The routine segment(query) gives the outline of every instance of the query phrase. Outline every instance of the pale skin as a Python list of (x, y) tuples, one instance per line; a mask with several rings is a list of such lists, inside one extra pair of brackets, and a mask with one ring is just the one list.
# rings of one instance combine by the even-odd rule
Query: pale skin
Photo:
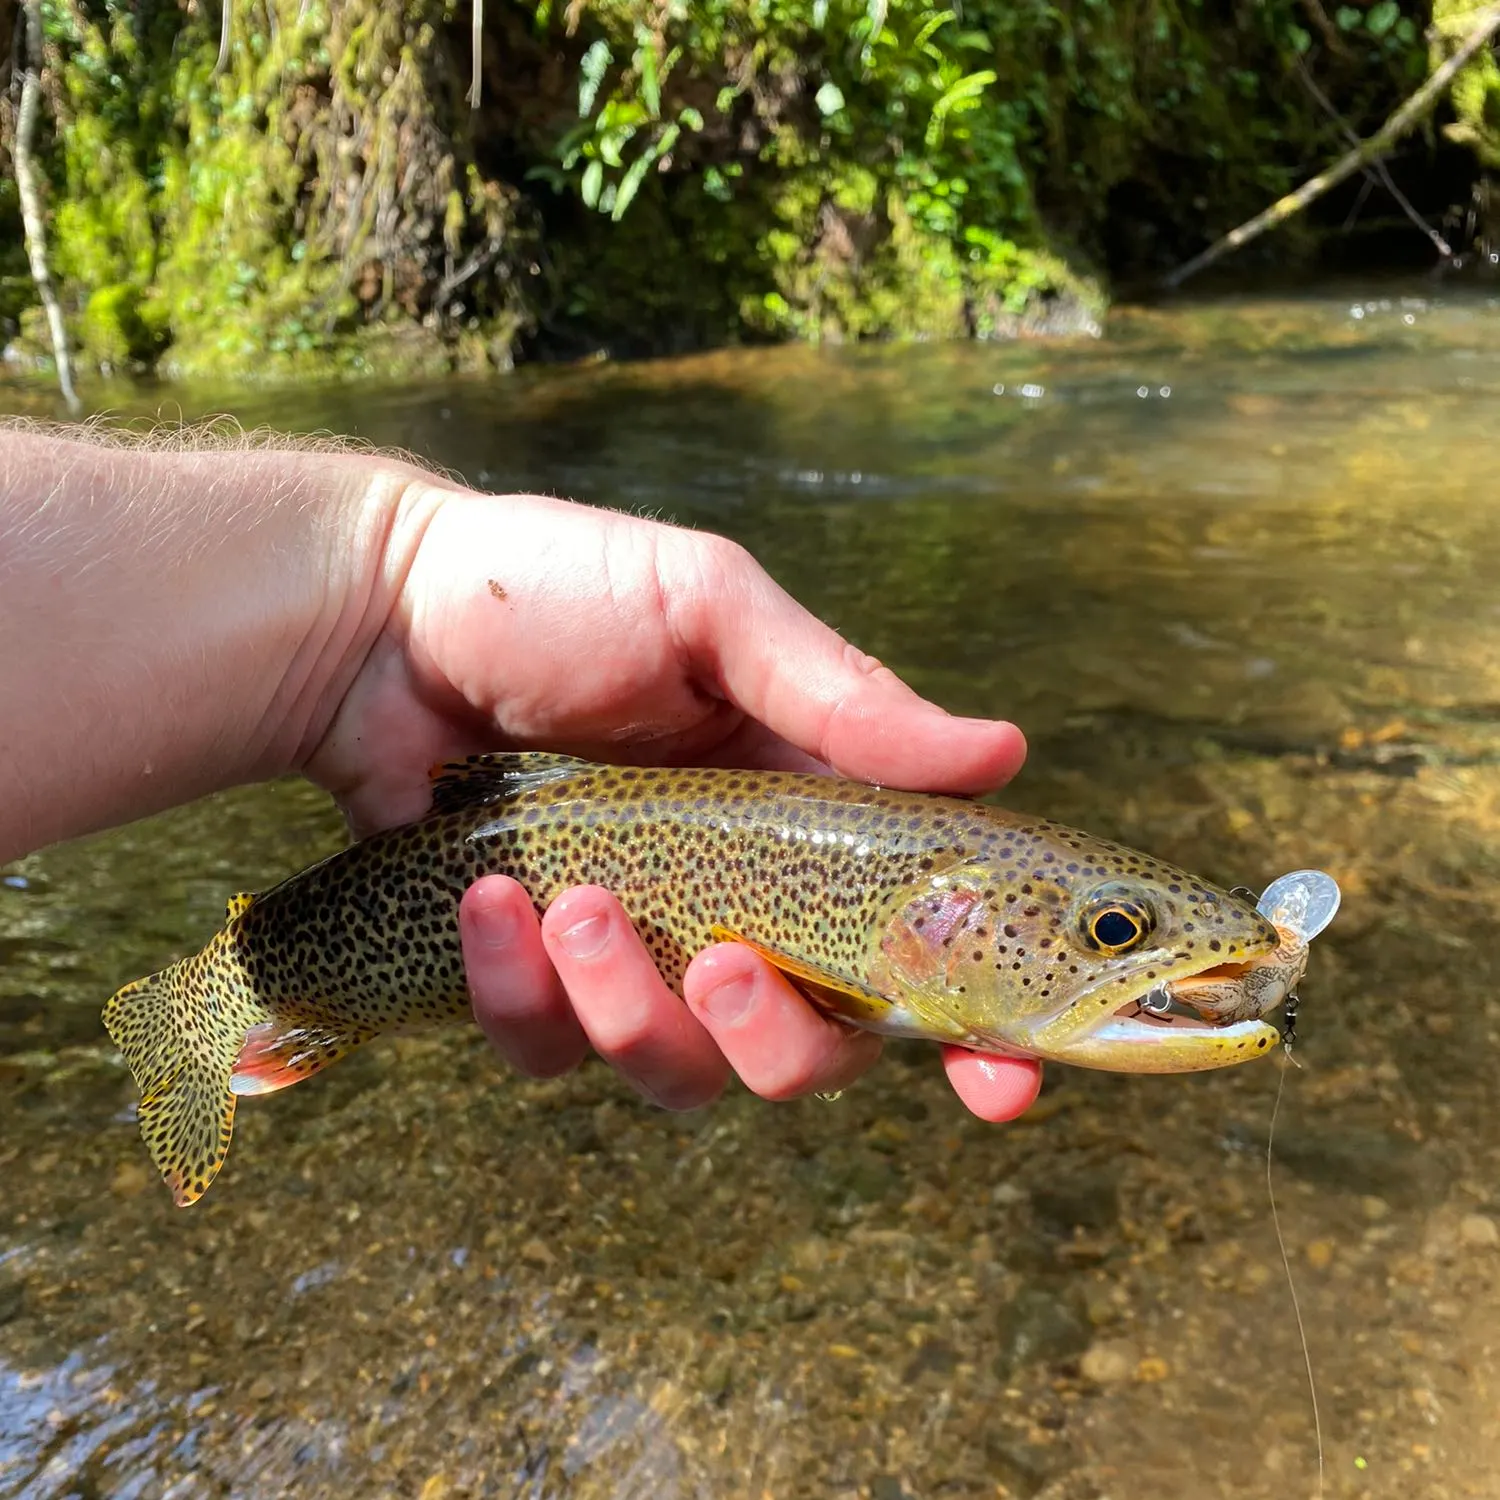
[[(813, 768), (908, 789), (977, 794), (1005, 783), (1026, 753), (1014, 725), (948, 716), (795, 603), (743, 549), (714, 536), (534, 495), (481, 495), (396, 458), (200, 435), (132, 445), (0, 422), (0, 864), (56, 841), (118, 824), (222, 788), (299, 771), (333, 794), (359, 834), (424, 813), (430, 765), (485, 749), (544, 747), (610, 761)], [(645, 1097), (670, 1110), (709, 1104), (735, 1073), (751, 1091), (773, 1101), (846, 1087), (877, 1060), (880, 1040), (825, 1018), (760, 957), (737, 944), (717, 944), (694, 957), (681, 999), (663, 981), (616, 900), (597, 886), (564, 892), (539, 919), (525, 890), (505, 877), (485, 877), (465, 893), (459, 919), (476, 1020), (499, 1053), (524, 1074), (549, 1077), (573, 1068), (593, 1049)], [(943, 1065), (961, 1101), (985, 1120), (1011, 1120), (1036, 1098), (1038, 1065), (943, 1048)]]

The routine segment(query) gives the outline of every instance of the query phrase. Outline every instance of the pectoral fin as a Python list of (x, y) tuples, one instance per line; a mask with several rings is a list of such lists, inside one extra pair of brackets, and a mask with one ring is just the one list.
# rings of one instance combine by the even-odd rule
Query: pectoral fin
[(715, 941), (733, 941), (748, 947), (780, 971), (821, 1010), (859, 1026), (878, 1027), (892, 1009), (892, 1001), (852, 976), (823, 968), (720, 925), (716, 925), (711, 929)]

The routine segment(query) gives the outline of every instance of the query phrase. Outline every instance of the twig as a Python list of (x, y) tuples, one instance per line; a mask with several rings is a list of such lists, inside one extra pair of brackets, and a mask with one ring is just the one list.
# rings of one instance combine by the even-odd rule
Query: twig
[(462, 266), (447, 273), (434, 296), (432, 305), (437, 311), (442, 312), (459, 288), (474, 276), (494, 262), (503, 248), (503, 241), (498, 238), (493, 238), (470, 254)]
[[(1391, 176), (1383, 158), (1378, 158), (1363, 168), (1368, 184), (1378, 182), (1385, 187), (1413, 224), (1429, 238), (1443, 259), (1450, 260), (1453, 255), (1452, 249), (1437, 231), (1425, 221), (1399, 188)], [(1298, 57), (1297, 68), (1302, 81), (1315, 100), (1338, 126), (1345, 138), (1355, 147), (1360, 146), (1360, 139), (1352, 128), (1338, 112), (1308, 71), (1303, 59)]]
[(468, 98), (471, 108), (477, 110), (480, 104), (482, 73), (482, 46), (483, 0), (471, 0), (471, 82)]
[(1314, 26), (1320, 33), (1326, 46), (1336, 56), (1346, 59), (1350, 58), (1350, 50), (1319, 0), (1303, 0), (1303, 6)]
[(1240, 226), (1164, 278), (1163, 286), (1172, 288), (1269, 229), (1278, 226), (1389, 149), (1428, 114), (1458, 71), (1486, 44), (1500, 26), (1500, 3), (1483, 11), (1456, 51), (1396, 110), (1375, 134), (1357, 146), (1333, 165)]
[(221, 0), (221, 30), (219, 50), (213, 71), (215, 77), (222, 75), (228, 64), (232, 35), (233, 13), (233, 0)]
[(57, 369), (59, 387), (70, 412), (77, 415), (82, 405), (75, 391), (65, 323), (47, 263), (43, 205), (33, 157), (33, 147), (41, 106), (41, 70), (43, 59), (43, 38), (41, 0), (23, 0), (27, 39), (20, 104), (12, 153), (26, 245), (33, 280), (46, 315)]

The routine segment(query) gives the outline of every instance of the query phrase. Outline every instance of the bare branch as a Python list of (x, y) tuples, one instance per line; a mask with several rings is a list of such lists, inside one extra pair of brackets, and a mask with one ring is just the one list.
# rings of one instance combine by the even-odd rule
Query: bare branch
[(70, 412), (77, 413), (82, 407), (74, 387), (71, 360), (63, 314), (51, 278), (46, 255), (45, 215), (33, 150), (41, 108), (41, 72), (43, 49), (41, 0), (24, 0), (27, 39), (20, 104), (12, 152), (26, 244), (32, 277), (47, 318), (61, 392)]
[(1341, 182), (1387, 152), (1434, 108), (1454, 77), (1500, 28), (1500, 3), (1480, 13), (1456, 51), (1389, 118), (1377, 132), (1339, 159), (1336, 163), (1225, 236), (1164, 278), (1163, 285), (1172, 289), (1226, 255), (1295, 215)]

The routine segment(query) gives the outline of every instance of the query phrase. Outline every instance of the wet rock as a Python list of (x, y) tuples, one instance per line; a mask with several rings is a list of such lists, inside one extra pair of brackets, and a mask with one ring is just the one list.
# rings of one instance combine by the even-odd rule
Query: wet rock
[(1056, 1244), (1038, 1234), (1030, 1232), (1019, 1232), (1006, 1238), (1003, 1247), (1003, 1259), (1005, 1264), (1014, 1270), (1033, 1275), (1055, 1273), (1057, 1269)]
[(874, 1477), (870, 1484), (870, 1492), (871, 1500), (913, 1500), (912, 1496), (899, 1478), (887, 1475)]
[(852, 1162), (836, 1180), (846, 1196), (862, 1203), (880, 1202), (892, 1197), (902, 1189), (901, 1175), (896, 1165), (889, 1160), (877, 1157), (870, 1160)]
[(903, 1372), (903, 1379), (909, 1382), (926, 1373), (945, 1375), (951, 1374), (958, 1364), (958, 1355), (952, 1345), (942, 1339), (931, 1339), (922, 1344)]
[[(1331, 1190), (1399, 1201), (1410, 1196), (1415, 1189), (1419, 1167), (1417, 1146), (1410, 1138), (1375, 1129), (1331, 1129), (1301, 1130), (1288, 1126), (1279, 1131), (1274, 1150), (1276, 1163), (1302, 1179)], [(1430, 1161), (1420, 1167), (1429, 1189), (1435, 1164)], [(1264, 1126), (1259, 1131), (1259, 1150), (1264, 1151)]]
[(1139, 1358), (1137, 1349), (1126, 1340), (1098, 1341), (1085, 1351), (1080, 1362), (1080, 1374), (1087, 1380), (1100, 1385), (1118, 1384), (1129, 1380), (1135, 1371)]
[(12, 1278), (0, 1279), (0, 1327), (12, 1321), (20, 1315), (24, 1304), (24, 1292), (22, 1283)]
[(110, 1191), (120, 1197), (133, 1197), (138, 1195), (150, 1185), (150, 1176), (145, 1167), (140, 1161), (128, 1160), (121, 1163), (116, 1169), (110, 1181)]
[(1058, 1235), (1067, 1235), (1076, 1229), (1095, 1232), (1107, 1229), (1118, 1223), (1120, 1214), (1117, 1184), (1112, 1174), (1098, 1172), (1075, 1175), (1063, 1181), (1034, 1188), (1031, 1194), (1032, 1210), (1040, 1227)]
[(1500, 1245), (1500, 1227), (1492, 1217), (1475, 1213), (1466, 1215), (1461, 1219), (1458, 1228), (1458, 1238), (1465, 1247), (1480, 1249), (1493, 1249)]
[(1018, 1500), (1028, 1500), (1044, 1488), (1057, 1474), (1062, 1457), (1056, 1449), (1029, 1442), (993, 1435), (985, 1444), (990, 1477)]
[(1012, 1302), (1000, 1310), (997, 1329), (997, 1351), (993, 1365), (998, 1376), (1004, 1380), (1014, 1371), (1036, 1363), (1053, 1363), (1073, 1357), (1089, 1347), (1090, 1335), (1086, 1320), (1073, 1298), (1060, 1291), (1034, 1287), (1022, 1290)]
[(1083, 1293), (1084, 1308), (1088, 1322), (1096, 1328), (1103, 1328), (1118, 1321), (1123, 1310), (1114, 1286), (1091, 1281), (1085, 1287)]

